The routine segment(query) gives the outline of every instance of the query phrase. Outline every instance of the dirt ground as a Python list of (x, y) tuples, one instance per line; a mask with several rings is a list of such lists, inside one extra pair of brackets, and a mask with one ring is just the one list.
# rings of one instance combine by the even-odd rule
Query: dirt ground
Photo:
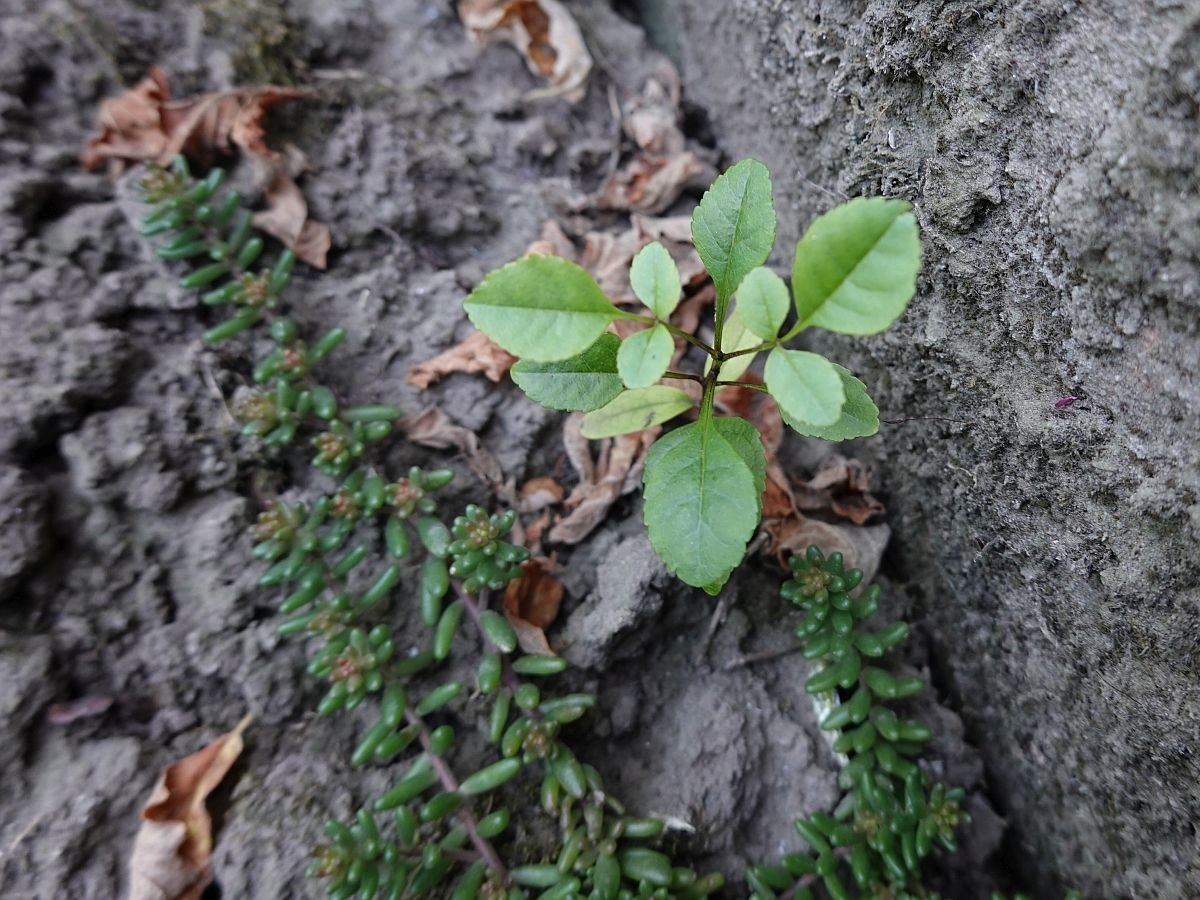
[[(312, 714), (321, 687), (303, 675), (304, 647), (276, 636), (272, 595), (257, 588), (246, 529), (257, 511), (247, 490), (264, 465), (224, 409), (255, 353), (249, 341), (211, 349), (199, 341), (208, 320), (131, 226), (128, 193), (79, 168), (78, 153), (99, 101), (161, 63), (179, 95), (262, 79), (293, 79), (319, 87), (319, 99), (279, 114), (276, 134), (303, 147), (315, 170), (302, 181), (313, 212), (335, 235), (328, 273), (299, 272), (293, 314), (306, 330), (342, 324), (350, 335), (328, 371), (330, 384), (355, 401), (388, 400), (410, 411), (436, 404), (482, 440), (515, 480), (562, 470), (561, 417), (529, 403), (514, 386), (456, 374), (425, 393), (404, 381), (407, 370), (469, 334), (460, 301), (488, 270), (522, 253), (550, 219), (573, 235), (625, 221), (587, 205), (624, 146), (610, 100), (634, 97), (664, 60), (629, 13), (596, 0), (572, 5), (598, 63), (583, 103), (528, 97), (537, 82), (510, 48), (472, 48), (449, 3), (432, 0), (280, 4), (272, 0), (212, 0), (195, 6), (97, 0), (9, 1), (0, 19), (0, 480), (0, 895), (6, 898), (111, 898), (122, 893), (138, 811), (161, 768), (254, 713), (246, 751), (217, 797), (216, 884), (228, 899), (320, 896), (301, 873), (326, 815), (345, 816), (391, 783), (386, 767), (352, 771), (346, 760), (369, 713), (331, 721)], [(776, 591), (780, 572), (767, 560), (748, 565), (731, 583), (732, 612), (703, 653), (713, 602), (671, 580), (648, 548), (636, 494), (617, 503), (604, 527), (577, 548), (562, 550), (569, 600), (552, 636), (582, 668), (570, 678), (599, 695), (598, 711), (572, 728), (569, 741), (635, 810), (688, 820), (697, 832), (676, 842), (680, 851), (738, 881), (743, 865), (798, 847), (791, 819), (834, 802), (836, 765), (801, 688), (808, 666), (797, 655), (727, 671), (725, 664), (744, 653), (783, 645), (791, 629)], [(989, 807), (990, 782), (956, 712), (929, 699), (920, 712), (938, 731), (936, 769), (972, 792), (963, 850), (939, 875), (949, 897), (977, 897), (1011, 878), (992, 858), (1005, 824)], [(906, 566), (919, 504), (899, 513), (890, 613), (922, 616), (907, 662), (943, 688), (957, 684), (958, 636), (928, 610), (942, 576)], [(684, 123), (691, 149), (712, 165), (754, 150), (753, 141), (721, 131), (685, 81)], [(104, 714), (59, 726), (46, 718), (49, 705), (87, 696), (114, 698)], [(809, 472), (829, 449), (794, 439), (785, 454), (794, 475)], [(445, 458), (400, 443), (388, 461), (396, 469)], [(459, 458), (449, 460), (461, 475), (451, 496), (461, 503), (484, 495)], [(1037, 872), (1055, 847), (1017, 847), (1022, 868)], [(971, 217), (977, 199), (944, 214)]]

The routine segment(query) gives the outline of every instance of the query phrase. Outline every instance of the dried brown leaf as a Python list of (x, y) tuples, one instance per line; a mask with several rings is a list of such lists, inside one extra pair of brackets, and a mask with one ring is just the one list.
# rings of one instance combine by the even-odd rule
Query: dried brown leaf
[(552, 478), (544, 477), (538, 477), (526, 481), (520, 488), (518, 509), (524, 513), (533, 513), (542, 511), (548, 507), (562, 502), (565, 492), (562, 486)]
[(863, 527), (828, 523), (797, 514), (789, 518), (764, 520), (764, 530), (770, 538), (767, 550), (776, 554), (782, 562), (786, 554), (803, 554), (811, 544), (820, 547), (824, 553), (841, 552), (845, 557), (847, 567), (861, 568), (864, 573), (864, 583), (874, 579), (891, 531), (886, 525)]
[(459, 0), (458, 13), (473, 42), (480, 46), (501, 41), (513, 46), (525, 57), (528, 68), (549, 81), (549, 87), (533, 92), (533, 96), (560, 96), (575, 103), (583, 98), (593, 62), (577, 23), (565, 6), (556, 0)]
[(574, 414), (568, 418), (564, 426), (564, 444), (569, 459), (579, 474), (581, 480), (563, 503), (571, 512), (552, 527), (547, 537), (550, 542), (574, 544), (582, 540), (604, 521), (609, 510), (619, 497), (636, 489), (640, 482), (646, 452), (661, 431), (659, 427), (596, 442), (597, 455), (594, 460), (589, 444), (579, 431), (582, 415)]
[(522, 564), (522, 576), (510, 582), (506, 588), (503, 603), (505, 616), (516, 632), (521, 649), (527, 653), (543, 655), (554, 655), (543, 631), (552, 624), (558, 615), (564, 591), (562, 584), (552, 573), (559, 568), (553, 560), (545, 557), (534, 557)]
[(600, 209), (651, 213), (657, 214), (667, 210), (686, 190), (700, 190), (708, 186), (716, 177), (716, 170), (689, 150), (669, 157), (649, 156), (636, 156), (609, 178), (601, 188), (597, 203)]
[(459, 344), (432, 358), (412, 368), (407, 375), (407, 381), (421, 389), (426, 389), (446, 375), (455, 372), (482, 373), (492, 382), (499, 383), (507, 374), (516, 360), (481, 332), (475, 331)]
[(401, 419), (397, 424), (410, 441), (424, 446), (440, 449), (454, 448), (463, 453), (470, 469), (492, 489), (505, 496), (512, 495), (511, 487), (504, 483), (502, 470), (496, 460), (480, 443), (476, 434), (465, 427), (456, 424), (438, 407), (431, 407), (421, 412)]
[(172, 101), (165, 73), (155, 66), (141, 83), (117, 97), (101, 102), (97, 132), (88, 140), (81, 159), (85, 168), (93, 169), (108, 160), (112, 174), (119, 174), (127, 162), (169, 162), (179, 154), (207, 166), (218, 154), (228, 154), (236, 147), (256, 162), (259, 179), (264, 186), (265, 209), (255, 214), (254, 225), (278, 238), (301, 259), (319, 269), (324, 269), (331, 238), (327, 227), (308, 218), (307, 202), (293, 179), (296, 168), (294, 155), (273, 150), (266, 145), (264, 122), (267, 111), (278, 103), (311, 96), (307, 90), (271, 85), (225, 90)]
[(225, 776), (243, 749), (242, 734), (252, 720), (248, 715), (230, 732), (200, 751), (173, 764), (163, 771), (142, 813), (142, 824), (136, 837), (130, 865), (131, 879), (130, 900), (197, 900), (211, 881), (212, 823), (204, 802)]

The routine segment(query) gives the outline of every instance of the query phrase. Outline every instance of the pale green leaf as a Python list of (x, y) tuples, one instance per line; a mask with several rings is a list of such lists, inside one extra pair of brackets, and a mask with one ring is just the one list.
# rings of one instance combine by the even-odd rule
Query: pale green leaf
[(768, 355), (764, 373), (767, 387), (782, 411), (793, 419), (821, 426), (831, 426), (838, 421), (846, 396), (842, 381), (834, 365), (820, 355), (805, 351), (795, 351), (777, 347)]
[(660, 319), (666, 320), (679, 303), (682, 287), (679, 271), (671, 255), (661, 243), (653, 242), (642, 248), (633, 259), (630, 274), (631, 286), (636, 296)]
[[(724, 352), (729, 353), (751, 348), (760, 345), (763, 341), (747, 328), (736, 307), (727, 317), (724, 326), (722, 343)], [(749, 368), (757, 354), (744, 354), (724, 361), (720, 373), (721, 380), (738, 381)], [(704, 374), (708, 373), (712, 365), (711, 356), (705, 359)]]
[(776, 273), (764, 267), (758, 267), (748, 273), (737, 290), (737, 303), (736, 308), (748, 329), (763, 340), (771, 340), (776, 337), (786, 318), (790, 304), (788, 289), (784, 282)]
[(688, 410), (694, 405), (691, 397), (681, 390), (663, 385), (653, 385), (623, 392), (603, 407), (587, 414), (584, 418), (581, 427), (582, 434), (589, 439), (598, 439), (643, 430), (662, 423)]
[(463, 303), (468, 316), (477, 327), (507, 351), (521, 358), (546, 362), (564, 360), (582, 353), (596, 341), (612, 321), (622, 315), (603, 293), (589, 273), (575, 264), (561, 258), (548, 256), (529, 256), (511, 263), (491, 273)]
[(656, 441), (647, 454), (644, 475), (644, 514), (650, 541), (669, 569), (685, 582), (715, 595), (744, 557), (747, 544), (760, 520), (762, 488), (765, 482), (765, 455), (756, 429), (740, 418), (717, 418), (688, 424), (671, 432)]
[(674, 350), (674, 343), (670, 334), (664, 326), (660, 324), (648, 329), (633, 333), (623, 341), (617, 356), (617, 366), (621, 379), (628, 388), (646, 387), (659, 381), (667, 369)]
[(814, 221), (797, 246), (793, 267), (792, 289), (799, 321), (794, 333), (805, 327), (814, 326), (841, 333), (857, 335), (874, 334), (887, 328), (904, 310), (914, 294), (922, 251), (916, 222), (908, 202), (878, 198), (858, 198), (837, 207)]
[(865, 385), (840, 365), (832, 364), (841, 378), (846, 396), (846, 401), (839, 418), (833, 425), (819, 426), (795, 419), (781, 409), (781, 415), (784, 422), (801, 434), (830, 441), (840, 441), (877, 434), (879, 426), (878, 409), (867, 393)]
[(590, 347), (582, 353), (566, 360), (546, 363), (520, 359), (511, 369), (513, 381), (535, 402), (552, 409), (587, 412), (604, 406), (623, 390), (623, 384), (617, 372), (617, 358), (620, 341), (616, 335), (606, 332)]
[(693, 213), (691, 228), (693, 243), (713, 280), (720, 308), (734, 292), (748, 272), (766, 261), (774, 242), (776, 222), (768, 170), (762, 163), (751, 158), (737, 163), (716, 179)]

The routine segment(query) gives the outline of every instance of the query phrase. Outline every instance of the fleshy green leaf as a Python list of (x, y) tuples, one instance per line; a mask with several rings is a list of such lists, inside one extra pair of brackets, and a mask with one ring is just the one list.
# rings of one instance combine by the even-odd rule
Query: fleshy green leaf
[(561, 258), (548, 256), (530, 256), (510, 263), (490, 274), (463, 303), (471, 322), (505, 350), (519, 357), (544, 362), (564, 360), (582, 353), (594, 344), (610, 323), (623, 315), (603, 293), (590, 274), (575, 264)]
[(794, 420), (829, 427), (838, 421), (846, 399), (843, 383), (834, 365), (820, 355), (805, 351), (797, 351), (776, 347), (768, 356), (764, 372), (768, 390), (776, 400), (782, 412)]
[(669, 332), (663, 325), (659, 324), (648, 329), (634, 333), (623, 341), (617, 356), (617, 366), (621, 379), (628, 388), (646, 387), (660, 380), (667, 369), (674, 349), (674, 343)]
[(513, 365), (511, 372), (514, 382), (535, 402), (552, 409), (587, 412), (600, 408), (621, 393), (623, 385), (617, 370), (617, 359), (620, 340), (615, 334), (604, 333), (592, 346), (576, 356), (557, 362), (537, 362), (522, 360)]
[(758, 267), (748, 273), (737, 290), (737, 304), (736, 308), (748, 329), (763, 340), (771, 340), (776, 337), (787, 315), (789, 307), (789, 296), (787, 287), (781, 278), (772, 271), (764, 267)]
[(720, 306), (732, 295), (748, 272), (766, 261), (774, 242), (776, 222), (772, 199), (770, 178), (767, 168), (757, 160), (745, 159), (731, 167), (712, 184), (693, 213), (691, 228), (693, 243), (713, 280)]
[(856, 198), (831, 210), (813, 222), (797, 246), (794, 262), (792, 286), (799, 322), (796, 330), (811, 325), (846, 334), (865, 335), (883, 331), (902, 313), (915, 292), (916, 276), (920, 266), (921, 246), (916, 222), (908, 202), (878, 198)]
[(805, 435), (830, 441), (840, 441), (873, 435), (878, 432), (879, 424), (878, 409), (867, 393), (865, 384), (843, 367), (832, 364), (841, 378), (846, 397), (839, 419), (833, 425), (819, 426), (793, 418), (781, 408), (781, 414), (784, 422), (798, 432)]
[[(723, 334), (723, 351), (728, 353), (751, 348), (759, 345), (763, 342), (747, 328), (736, 307), (726, 318)], [(753, 362), (757, 354), (745, 354), (725, 361), (722, 365), (720, 376), (722, 381), (738, 381)], [(706, 375), (712, 366), (712, 360), (709, 356), (705, 361), (704, 372)]]
[(685, 582), (716, 595), (743, 557), (747, 544), (760, 520), (762, 488), (765, 482), (765, 455), (756, 429), (741, 418), (718, 418), (687, 424), (658, 439), (647, 454), (644, 476), (645, 498), (644, 514), (650, 541), (669, 569)]
[(653, 242), (642, 248), (633, 259), (630, 274), (631, 286), (636, 296), (659, 318), (665, 320), (674, 310), (679, 303), (682, 286), (678, 268), (666, 248), (660, 242)]
[(588, 439), (599, 439), (642, 430), (662, 423), (694, 406), (692, 398), (681, 390), (663, 385), (652, 386), (625, 391), (605, 406), (586, 415), (582, 421), (581, 432)]

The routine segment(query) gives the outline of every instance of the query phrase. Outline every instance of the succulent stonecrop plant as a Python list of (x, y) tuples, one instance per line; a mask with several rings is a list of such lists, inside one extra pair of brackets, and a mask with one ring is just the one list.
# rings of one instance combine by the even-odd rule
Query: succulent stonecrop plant
[[(651, 542), (668, 567), (689, 584), (717, 594), (741, 559), (761, 517), (761, 496), (765, 482), (765, 454), (757, 432), (745, 419), (714, 415), (714, 394), (721, 386), (738, 384), (757, 354), (765, 354), (764, 384), (747, 384), (767, 391), (777, 402), (785, 422), (801, 434), (836, 441), (875, 434), (879, 413), (860, 380), (820, 355), (788, 346), (812, 326), (851, 335), (868, 335), (884, 330), (901, 314), (914, 293), (921, 248), (915, 219), (907, 202), (878, 198), (854, 199), (817, 218), (797, 245), (790, 288), (765, 263), (774, 245), (776, 224), (769, 173), (760, 162), (744, 159), (715, 180), (692, 215), (692, 241), (717, 290), (714, 329), (711, 345), (669, 322), (681, 295), (680, 275), (667, 249), (655, 242), (642, 249), (631, 264), (631, 287), (650, 314), (630, 312), (614, 305), (584, 269), (564, 259), (531, 255), (491, 273), (464, 302), (473, 324), (520, 360), (512, 369), (513, 380), (534, 400), (550, 408), (585, 412), (582, 434), (596, 439), (646, 429), (694, 409), (692, 396), (667, 382), (690, 379), (702, 385), (697, 419), (661, 436), (648, 452), (644, 472), (644, 515)], [(707, 357), (702, 372), (669, 371), (676, 337), (693, 345)], [(607, 330), (617, 319), (647, 325), (623, 340)]]
[[(605, 788), (597, 771), (579, 760), (559, 736), (564, 726), (583, 716), (595, 703), (591, 693), (549, 694), (542, 686), (567, 667), (560, 657), (520, 654), (516, 632), (488, 600), (518, 576), (529, 551), (506, 540), (516, 515), (469, 505), (448, 524), (439, 514), (436, 494), (453, 479), (450, 470), (414, 468), (390, 478), (372, 457), (370, 446), (388, 437), (401, 410), (387, 403), (344, 407), (333, 390), (317, 381), (313, 371), (346, 336), (336, 327), (310, 346), (300, 337), (298, 324), (278, 313), (295, 257), (284, 251), (272, 268), (249, 271), (265, 248), (235, 192), (219, 193), (224, 174), (215, 169), (203, 180), (192, 179), (181, 157), (169, 169), (151, 168), (141, 184), (151, 208), (143, 234), (169, 236), (158, 256), (170, 260), (203, 260), (202, 266), (180, 280), (184, 288), (204, 289), (202, 304), (234, 306), (233, 316), (205, 333), (209, 341), (225, 340), (253, 328), (264, 328), (272, 345), (253, 370), (254, 387), (242, 390), (233, 405), (247, 435), (280, 447), (306, 441), (315, 452), (310, 463), (329, 487), (309, 502), (270, 499), (252, 527), (253, 557), (267, 564), (259, 585), (279, 590), (280, 633), (305, 638), (310, 651), (308, 673), (325, 684), (317, 711), (326, 717), (373, 704), (375, 722), (360, 736), (348, 762), (400, 768), (394, 784), (347, 823), (329, 820), (309, 872), (325, 881), (330, 898), (416, 897), (436, 892), (457, 898), (542, 898), (705, 897), (724, 885), (721, 875), (700, 876), (647, 844), (663, 832), (662, 821), (633, 817)], [(530, 790), (557, 824), (558, 842), (537, 852), (506, 839), (511, 816), (505, 801)], [(397, 595), (410, 600), (426, 633), (423, 647), (402, 653), (387, 615)], [(478, 722), (493, 756), (461, 776), (454, 722)], [(477, 676), (471, 687), (443, 673), (457, 641), (478, 650)]]
[(838, 779), (844, 795), (832, 813), (816, 812), (795, 821), (795, 828), (809, 850), (786, 855), (778, 864), (751, 866), (746, 875), (753, 897), (766, 900), (780, 894), (801, 900), (814, 897), (818, 882), (832, 900), (851, 897), (848, 883), (864, 896), (927, 897), (920, 884), (921, 864), (936, 846), (956, 850), (955, 828), (969, 819), (959, 806), (965, 792), (932, 781), (916, 760), (933, 734), (926, 725), (897, 715), (888, 704), (917, 694), (925, 687), (921, 677), (896, 675), (865, 661), (881, 657), (907, 637), (909, 628), (903, 621), (875, 628), (865, 624), (877, 614), (881, 591), (875, 584), (857, 592), (862, 580), (861, 569), (845, 569), (841, 553), (824, 557), (818, 547), (809, 547), (806, 555), (790, 558), (792, 577), (783, 586), (781, 596), (807, 613), (796, 631), (806, 657), (821, 664), (804, 685), (821, 714), (820, 727), (831, 735), (833, 750), (846, 760)]

